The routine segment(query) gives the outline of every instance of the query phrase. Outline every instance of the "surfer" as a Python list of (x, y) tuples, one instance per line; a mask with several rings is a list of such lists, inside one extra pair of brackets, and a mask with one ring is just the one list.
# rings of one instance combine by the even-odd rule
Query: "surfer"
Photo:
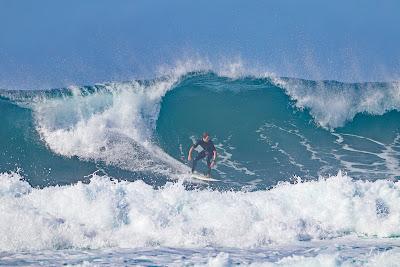
[(203, 149), (196, 157), (193, 161), (192, 166), (192, 173), (194, 172), (196, 167), (197, 161), (198, 161), (206, 157), (208, 170), (207, 174), (207, 178), (211, 176), (211, 169), (215, 164), (215, 162), (217, 154), (216, 149), (213, 143), (210, 139), (209, 133), (205, 132), (204, 132), (202, 136), (202, 139), (199, 139), (196, 143), (191, 146), (188, 155), (188, 161), (192, 160), (192, 151), (200, 145)]

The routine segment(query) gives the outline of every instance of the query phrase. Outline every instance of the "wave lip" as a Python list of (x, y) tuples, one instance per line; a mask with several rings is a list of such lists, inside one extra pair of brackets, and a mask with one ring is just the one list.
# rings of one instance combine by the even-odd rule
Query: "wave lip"
[(30, 188), (20, 175), (13, 173), (3, 173), (0, 178), (0, 209), (3, 215), (0, 224), (0, 249), (4, 251), (13, 251), (70, 248), (102, 248), (111, 247), (132, 248), (160, 246), (190, 248), (209, 246), (243, 248), (261, 247), (303, 241), (330, 239), (341, 237), (395, 237), (400, 235), (399, 221), (400, 213), (400, 184), (387, 181), (378, 181), (374, 182), (354, 181), (349, 177), (340, 173), (334, 177), (296, 184), (281, 184), (271, 190), (250, 192), (222, 192), (209, 190), (187, 191), (182, 184), (168, 184), (160, 189), (154, 189), (141, 181), (131, 182), (112, 182), (106, 177), (101, 177), (94, 174), (89, 184), (78, 183), (74, 185), (49, 187), (42, 189)]
[(390, 111), (395, 110), (400, 111), (400, 82), (384, 83), (373, 82), (369, 83), (343, 83), (332, 81), (308, 81), (299, 79), (279, 78), (272, 79), (278, 86), (282, 87), (289, 96), (294, 100), (297, 107), (301, 109), (308, 108), (317, 123), (323, 127), (332, 128), (342, 127), (347, 122), (352, 120), (358, 113), (365, 113), (373, 115), (382, 115)]
[(152, 138), (160, 107), (160, 101), (167, 91), (179, 80), (181, 76), (170, 76), (161, 79), (145, 83), (138, 82), (114, 83), (99, 85), (102, 89), (87, 95), (85, 90), (80, 88), (71, 88), (72, 95), (65, 97), (43, 98), (34, 102), (33, 107), (37, 130), (46, 144), (53, 152), (68, 157), (77, 156), (84, 160), (99, 160), (132, 171), (152, 171), (156, 173), (168, 173), (172, 164), (176, 169), (183, 168), (179, 163), (154, 144)]

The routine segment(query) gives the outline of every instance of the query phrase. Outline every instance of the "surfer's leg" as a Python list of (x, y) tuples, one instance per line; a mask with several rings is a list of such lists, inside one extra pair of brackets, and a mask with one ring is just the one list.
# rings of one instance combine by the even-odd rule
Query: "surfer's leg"
[(211, 165), (212, 155), (208, 155), (207, 158), (207, 165), (208, 169), (207, 176), (211, 176)]
[(206, 155), (205, 151), (203, 151), (199, 153), (193, 161), (192, 164), (192, 173), (193, 173), (196, 167), (197, 163), (197, 161), (198, 161), (204, 158)]

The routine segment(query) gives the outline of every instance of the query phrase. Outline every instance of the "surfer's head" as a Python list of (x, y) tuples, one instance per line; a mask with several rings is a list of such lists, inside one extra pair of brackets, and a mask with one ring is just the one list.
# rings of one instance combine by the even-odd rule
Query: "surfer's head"
[(206, 132), (204, 132), (202, 136), (202, 138), (204, 142), (208, 142), (210, 138), (208, 133)]

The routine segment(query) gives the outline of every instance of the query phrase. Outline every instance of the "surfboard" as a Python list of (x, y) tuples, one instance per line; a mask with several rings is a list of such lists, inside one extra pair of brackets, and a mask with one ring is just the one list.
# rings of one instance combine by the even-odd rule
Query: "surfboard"
[(204, 181), (209, 181), (216, 182), (214, 181), (219, 181), (221, 180), (210, 178), (212, 177), (208, 177), (198, 173), (190, 173), (190, 175), (192, 178)]

